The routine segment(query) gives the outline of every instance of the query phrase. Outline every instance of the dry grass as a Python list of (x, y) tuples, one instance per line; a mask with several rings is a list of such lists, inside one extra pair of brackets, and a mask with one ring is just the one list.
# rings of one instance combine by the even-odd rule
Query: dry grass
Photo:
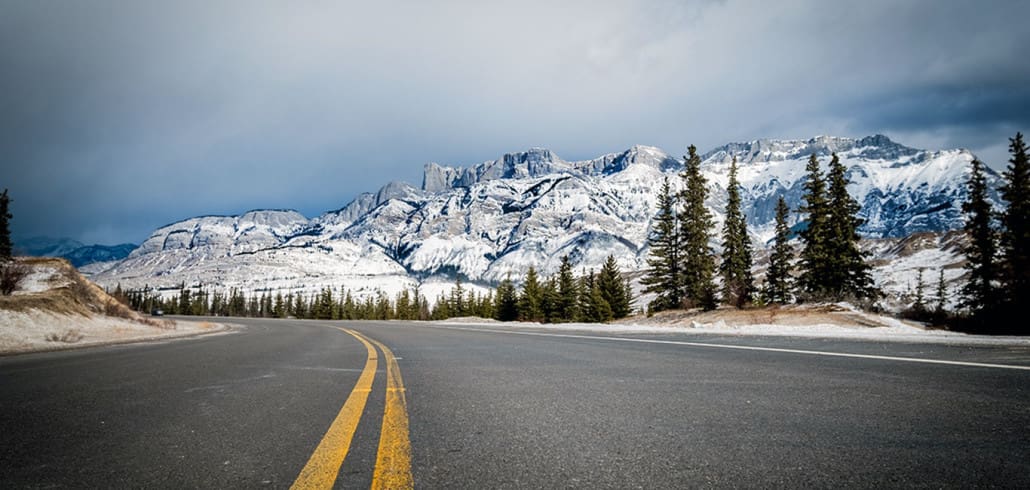
[(78, 342), (83, 339), (83, 335), (78, 329), (70, 329), (60, 334), (55, 333), (47, 334), (45, 337), (46, 341), (51, 342), (74, 343)]
[(18, 263), (32, 269), (46, 267), (56, 271), (49, 279), (50, 289), (36, 293), (0, 297), (0, 309), (21, 312), (37, 310), (69, 315), (80, 315), (86, 317), (101, 315), (129, 320), (141, 324), (174, 330), (174, 322), (167, 320), (152, 320), (141, 315), (109, 295), (100, 287), (82, 277), (74, 267), (64, 259), (36, 257), (19, 258)]

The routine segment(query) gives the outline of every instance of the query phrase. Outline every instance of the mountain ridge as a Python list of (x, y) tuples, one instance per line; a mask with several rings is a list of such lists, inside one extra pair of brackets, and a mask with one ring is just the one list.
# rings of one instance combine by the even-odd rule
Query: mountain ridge
[[(546, 275), (556, 270), (561, 256), (568, 254), (579, 269), (598, 268), (608, 255), (615, 255), (624, 271), (639, 271), (646, 266), (648, 234), (660, 181), (666, 177), (678, 189), (682, 161), (655, 147), (636, 145), (626, 150), (580, 161), (567, 162), (548, 149), (533, 148), (467, 167), (447, 167), (434, 163), (425, 165), (421, 189), (405, 182), (389, 182), (375, 192), (362, 193), (343, 207), (309, 219), (293, 211), (256, 210), (230, 217), (194, 217), (160, 228), (127, 258), (95, 276), (96, 281), (134, 286), (194, 282), (222, 287), (311, 289), (317, 285), (356, 285), (392, 289), (388, 283), (411, 284), (437, 276), (455, 277), (491, 285), (510, 274), (519, 278), (531, 264)], [(870, 238), (901, 237), (920, 232), (944, 232), (962, 227), (961, 206), (971, 153), (966, 150), (921, 150), (898, 144), (881, 134), (856, 139), (822, 136), (805, 140), (761, 140), (723, 145), (704, 154), (702, 169), (709, 181), (709, 208), (721, 224), (729, 162), (736, 155), (741, 162), (738, 175), (752, 239), (760, 248), (771, 236), (775, 202), (782, 195), (797, 210), (808, 152), (837, 152), (853, 180), (849, 190), (862, 206), (863, 235)]]

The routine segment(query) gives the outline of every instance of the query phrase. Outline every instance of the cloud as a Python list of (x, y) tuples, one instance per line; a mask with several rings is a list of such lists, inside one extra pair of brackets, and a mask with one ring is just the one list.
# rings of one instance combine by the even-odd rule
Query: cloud
[(4, 160), (0, 186), (12, 188), (15, 233), (63, 235), (106, 242), (141, 241), (155, 226), (197, 214), (236, 213), (257, 207), (295, 208), (310, 216), (341, 206), (355, 195), (396, 179), (418, 183), (423, 163), (471, 164), (531, 146), (548, 146), (566, 158), (587, 158), (644, 142), (678, 153), (691, 143), (705, 149), (730, 141), (766, 137), (801, 138), (821, 134), (861, 135), (884, 131), (908, 144), (931, 143), (993, 151), (1026, 122), (1028, 65), (1021, 63), (1030, 35), (1021, 23), (1030, 12), (1027, 2), (877, 1), (831, 5), (813, 0), (778, 1), (655, 1), (485, 2), (133, 2), (9, 2), (0, 7), (0, 147)]

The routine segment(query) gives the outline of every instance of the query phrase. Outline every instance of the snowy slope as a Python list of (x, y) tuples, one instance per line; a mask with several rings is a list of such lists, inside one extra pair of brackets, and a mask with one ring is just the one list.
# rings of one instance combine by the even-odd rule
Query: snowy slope
[[(326, 286), (372, 291), (377, 288), (391, 292), (423, 280), (446, 281), (458, 274), (468, 281), (491, 284), (510, 274), (517, 279), (532, 265), (546, 274), (556, 272), (561, 256), (568, 254), (579, 271), (598, 268), (608, 255), (614, 255), (625, 271), (639, 270), (646, 266), (648, 232), (662, 178), (679, 188), (682, 162), (656, 147), (637, 146), (587, 161), (568, 162), (546, 149), (535, 148), (469, 167), (449, 167), (433, 163), (426, 165), (421, 189), (401, 182), (389, 183), (377, 192), (363, 194), (344, 207), (309, 220), (295, 211), (252, 211), (240, 216), (192, 218), (160, 228), (126, 259), (92, 277), (104, 285), (172, 287), (182, 282), (250, 290), (269, 289), (313, 291)], [(703, 155), (702, 169), (710, 184), (709, 206), (721, 225), (730, 160), (737, 157), (744, 203), (754, 241), (759, 247), (771, 238), (774, 205), (781, 194), (795, 210), (800, 203), (805, 164), (810, 154), (816, 154), (824, 166), (835, 151), (849, 170), (851, 194), (862, 204), (863, 234), (870, 238), (897, 238), (920, 232), (943, 232), (961, 227), (960, 203), (965, 197), (965, 179), (973, 155), (965, 150), (928, 151), (908, 148), (879, 135), (858, 139), (819, 137), (806, 140), (763, 140), (725, 145)]]

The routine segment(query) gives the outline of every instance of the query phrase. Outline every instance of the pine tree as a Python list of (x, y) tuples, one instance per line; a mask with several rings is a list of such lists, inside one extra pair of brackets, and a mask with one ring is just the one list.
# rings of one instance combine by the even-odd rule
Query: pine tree
[(974, 158), (968, 184), (968, 200), (961, 205), (966, 218), (964, 229), (970, 240), (964, 251), (969, 279), (961, 289), (962, 305), (973, 313), (974, 317), (983, 318), (985, 313), (994, 311), (996, 305), (997, 291), (995, 282), (998, 277), (996, 260), (997, 244), (996, 234), (992, 221), (992, 208), (988, 198), (988, 188), (982, 162)]
[(805, 192), (802, 197), (806, 203), (798, 211), (807, 214), (807, 226), (800, 233), (803, 246), (800, 256), (800, 274), (797, 280), (798, 288), (809, 298), (823, 298), (827, 293), (823, 279), (828, 267), (827, 234), (828, 207), (825, 182), (816, 155), (812, 153), (805, 170), (807, 174), (803, 187)]
[(1000, 190), (1001, 197), (1007, 204), (1001, 216), (1000, 250), (1001, 254), (999, 267), (1000, 277), (1005, 295), (1006, 310), (1012, 312), (1018, 311), (1026, 300), (1030, 300), (1030, 163), (1027, 156), (1027, 149), (1021, 133), (1017, 133), (1010, 141), (1010, 156), (1009, 164), (1003, 175), (1005, 181)]
[(790, 274), (793, 251), (789, 243), (790, 231), (787, 221), (789, 209), (784, 198), (780, 196), (776, 207), (775, 228), (775, 235), (774, 242), (770, 256), (763, 295), (767, 302), (772, 303), (785, 304), (791, 300), (791, 281)]
[(450, 303), (442, 291), (433, 306), (431, 317), (434, 320), (443, 320), (451, 317)]
[(398, 319), (407, 320), (413, 320), (415, 319), (412, 313), (411, 306), (410, 294), (408, 289), (404, 289), (397, 293), (395, 301), (395, 312)]
[(851, 197), (847, 189), (849, 183), (844, 166), (834, 152), (831, 159), (827, 176), (828, 186), (827, 241), (827, 268), (822, 276), (826, 290), (832, 299), (838, 300), (850, 298), (871, 298), (876, 294), (871, 273), (871, 267), (866, 261), (868, 254), (860, 250), (858, 228), (865, 222), (857, 216), (861, 207), (855, 199)]
[(717, 305), (714, 281), (715, 264), (714, 255), (709, 246), (710, 234), (713, 227), (712, 215), (705, 206), (707, 195), (707, 183), (700, 169), (701, 161), (695, 146), (691, 145), (685, 158), (685, 169), (681, 176), (685, 182), (685, 187), (681, 193), (680, 198), (683, 203), (683, 207), (679, 220), (679, 235), (681, 244), (680, 255), (682, 259), (683, 285), (685, 296), (684, 304), (689, 307), (700, 307), (706, 310), (714, 309)]
[(186, 288), (184, 282), (180, 284), (180, 293), (177, 305), (177, 313), (185, 315), (188, 315), (192, 313), (191, 304), (191, 293), (190, 289)]
[(523, 284), (522, 293), (519, 298), (518, 308), (519, 312), (519, 319), (525, 321), (542, 321), (544, 317), (541, 305), (541, 289), (537, 273), (534, 267), (530, 266)]
[(750, 301), (754, 286), (751, 270), (752, 264), (752, 252), (750, 239), (747, 232), (746, 218), (742, 210), (742, 205), (737, 174), (737, 159), (733, 157), (730, 169), (728, 185), (728, 197), (725, 220), (723, 228), (723, 246), (722, 261), (719, 266), (719, 270), (723, 283), (723, 302), (741, 307)]
[(10, 221), (13, 217), (10, 212), (9, 207), (11, 200), (8, 194), (8, 190), (5, 188), (0, 197), (0, 262), (4, 262), (8, 261), (12, 258), (13, 250), (10, 229)]
[(580, 315), (578, 304), (578, 284), (574, 276), (570, 259), (567, 254), (561, 258), (561, 263), (558, 274), (558, 295), (561, 308), (560, 320), (564, 322), (576, 321)]
[(625, 282), (614, 256), (609, 255), (606, 260), (599, 273), (597, 279), (597, 285), (602, 298), (607, 302), (610, 308), (612, 317), (616, 319), (627, 317), (631, 312), (631, 303), (630, 298), (626, 293)]
[(912, 308), (917, 314), (923, 314), (927, 312), (925, 300), (925, 293), (926, 285), (924, 279), (924, 269), (919, 267), (917, 275), (917, 280), (915, 294), (915, 299)]
[(500, 321), (514, 321), (518, 319), (518, 296), (509, 274), (498, 286), (495, 298), (494, 318)]
[(557, 278), (552, 277), (542, 283), (541, 288), (541, 308), (544, 320), (548, 323), (557, 323), (562, 321), (562, 315)]
[(454, 317), (464, 316), (468, 315), (467, 309), (467, 305), (465, 301), (465, 291), (461, 281), (460, 276), (456, 276), (454, 287), (451, 290), (449, 301), (449, 311), (451, 316)]
[(611, 307), (602, 295), (596, 275), (592, 271), (587, 275), (583, 276), (580, 287), (581, 293), (581, 303), (582, 319), (587, 322), (598, 323), (609, 322), (612, 318), (612, 314)]
[(285, 305), (283, 296), (281, 291), (276, 294), (273, 307), (272, 312), (273, 317), (278, 318), (283, 318), (285, 315)]
[(374, 318), (378, 320), (389, 320), (395, 317), (388, 295), (384, 292), (380, 290), (376, 295)]
[(939, 276), (936, 291), (934, 314), (939, 317), (941, 317), (946, 313), (945, 308), (947, 297), (947, 287), (945, 281), (943, 268), (939, 272)]
[(671, 193), (668, 178), (665, 178), (657, 199), (657, 212), (648, 238), (649, 256), (647, 260), (648, 268), (641, 282), (644, 286), (644, 293), (656, 293), (656, 297), (648, 306), (650, 313), (679, 307), (684, 296), (680, 252), (681, 246), (674, 197)]

